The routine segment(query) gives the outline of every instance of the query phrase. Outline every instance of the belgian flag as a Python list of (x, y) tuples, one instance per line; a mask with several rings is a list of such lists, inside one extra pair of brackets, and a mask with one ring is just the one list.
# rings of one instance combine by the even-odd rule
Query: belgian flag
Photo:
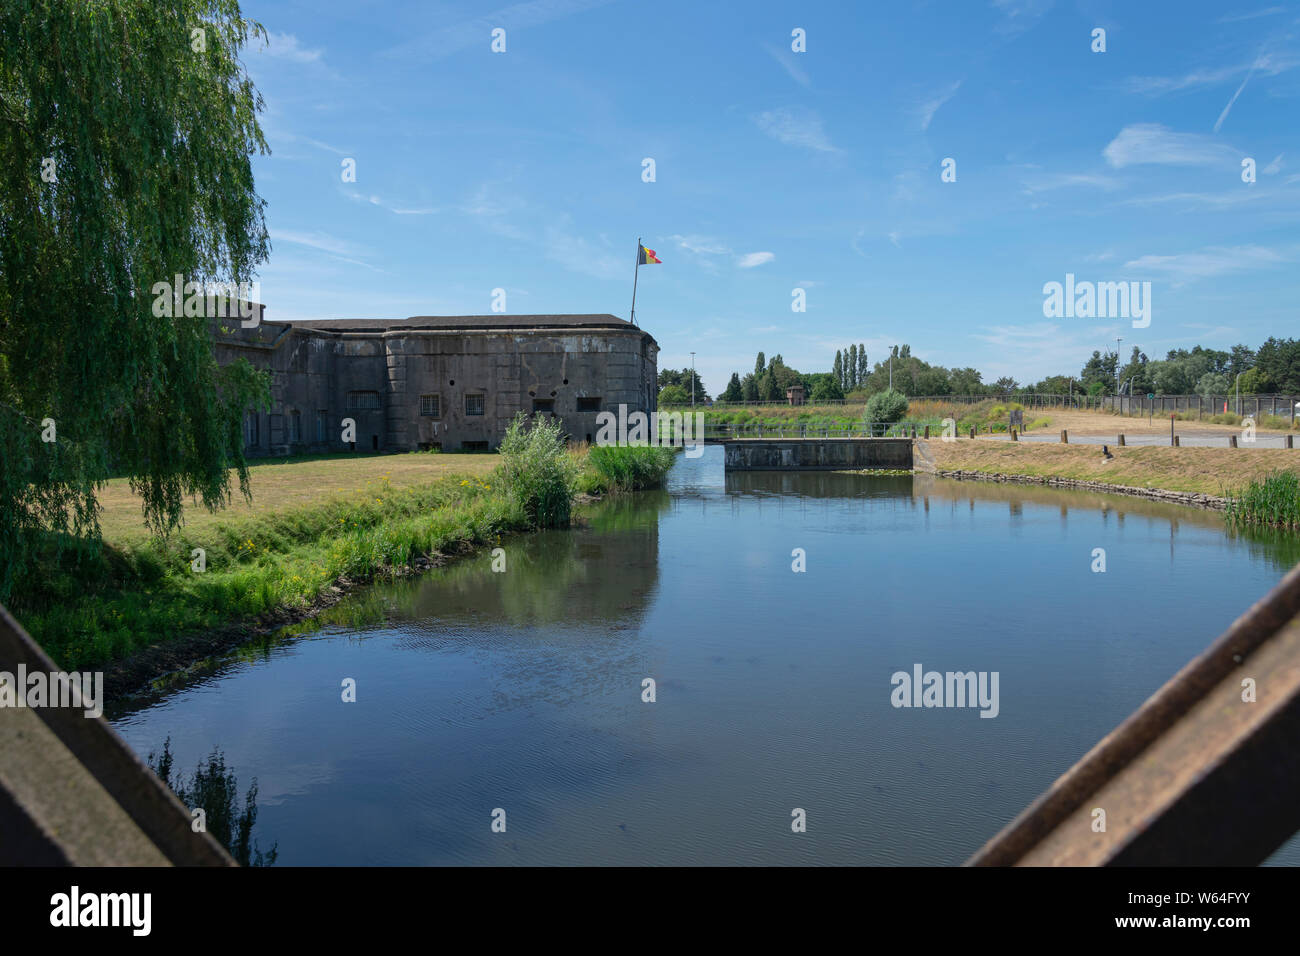
[(639, 243), (639, 250), (638, 265), (643, 264), (662, 264), (662, 261), (658, 258), (653, 250), (648, 249)]

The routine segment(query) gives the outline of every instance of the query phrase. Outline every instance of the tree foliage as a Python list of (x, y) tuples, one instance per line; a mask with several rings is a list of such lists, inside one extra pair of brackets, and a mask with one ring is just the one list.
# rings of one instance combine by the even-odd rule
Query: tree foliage
[(152, 287), (179, 274), (186, 283), (251, 282), (268, 249), (262, 201), (255, 192), (250, 155), (267, 148), (256, 117), (263, 105), (238, 56), (243, 45), (266, 31), (242, 17), (236, 0), (32, 0), (0, 7), (0, 152), (6, 167), (0, 190), (0, 600), (6, 598), (46, 532), (94, 545), (99, 537), (96, 491), (110, 475), (124, 475), (143, 500), (144, 519), (158, 533), (178, 526), (185, 497), (196, 496), (209, 508), (229, 502), (232, 467), (246, 496), (249, 492), (239, 423), (246, 406), (269, 396), (267, 381), (244, 362), (221, 368), (213, 360), (209, 320), (201, 316), (156, 317)]

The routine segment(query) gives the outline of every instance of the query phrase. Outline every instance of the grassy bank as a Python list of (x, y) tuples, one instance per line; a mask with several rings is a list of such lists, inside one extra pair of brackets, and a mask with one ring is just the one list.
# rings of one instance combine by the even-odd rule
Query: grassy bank
[(181, 637), (265, 618), (299, 616), (344, 588), (379, 577), (405, 574), (518, 532), (568, 523), (570, 506), (577, 494), (599, 494), (657, 486), (674, 459), (666, 448), (568, 450), (552, 434), (547, 442), (524, 443), (511, 455), (442, 456), (428, 453), (265, 464), (253, 468), (254, 504), (240, 503), (213, 515), (196, 509), (182, 530), (165, 539), (150, 538), (141, 523), (138, 499), (113, 486), (104, 497), (104, 543), (98, 550), (52, 547), (18, 593), (11, 610), (64, 669), (83, 669), (117, 661)]
[[(704, 413), (706, 424), (760, 425), (771, 426), (810, 424), (843, 428), (863, 422), (866, 405), (862, 401), (832, 405), (768, 405), (699, 407), (695, 410)], [(973, 426), (981, 433), (1007, 431), (1010, 410), (1025, 410), (1022, 405), (989, 399), (974, 403), (958, 403), (939, 400), (910, 400), (904, 420), (930, 426), (934, 432), (941, 431), (943, 419), (953, 418), (960, 433), (966, 433)], [(1046, 428), (1052, 424), (1051, 416), (1045, 414), (1025, 416), (1027, 430)], [(690, 412), (690, 406), (674, 407), (660, 410)]]
[(1227, 508), (1227, 521), (1235, 527), (1255, 527), (1272, 528), (1294, 531), (1300, 530), (1300, 476), (1294, 471), (1279, 471), (1252, 482), (1242, 490), (1229, 498)]
[(1224, 496), (1244, 491), (1253, 481), (1262, 481), (1274, 471), (1300, 472), (1300, 452), (1281, 449), (1242, 449), (1195, 447), (1110, 447), (1113, 459), (1106, 459), (1097, 445), (1066, 445), (1032, 442), (985, 441), (964, 439), (952, 442), (930, 441), (926, 447), (938, 470), (961, 470), (995, 474), (1066, 478), (1128, 486)]

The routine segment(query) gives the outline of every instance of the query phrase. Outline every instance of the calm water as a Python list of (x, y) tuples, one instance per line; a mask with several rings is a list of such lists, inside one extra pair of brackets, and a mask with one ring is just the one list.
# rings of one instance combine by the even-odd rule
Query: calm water
[[(254, 775), (260, 784), (258, 838), (279, 843), (281, 864), (954, 864), (963, 861), (1278, 579), (1296, 558), (1272, 543), (1226, 537), (1220, 516), (1132, 499), (931, 479), (759, 473), (724, 475), (720, 448), (710, 446), (701, 460), (678, 459), (668, 490), (604, 504), (583, 528), (509, 540), (506, 573), (493, 573), (486, 553), (409, 582), (372, 589), (334, 609), (318, 629), (245, 651), (146, 708), (117, 716), (116, 726), (142, 755), (168, 737), (183, 769), (219, 744), (244, 787)], [(998, 671), (1000, 714), (983, 720), (975, 709), (895, 709), (890, 676), (920, 663), (927, 670)], [(1293, 840), (1273, 862), (1300, 863), (1300, 841)], [(807, 810), (808, 832), (791, 833), (791, 810)], [(490, 832), (492, 809), (506, 810), (507, 833)], [(340, 701), (344, 677), (357, 680), (357, 702)], [(1092, 573), (1093, 548), (1106, 549), (1107, 573)], [(657, 681), (657, 702), (640, 700), (645, 677)], [(796, 547), (806, 552), (806, 573), (790, 569)]]

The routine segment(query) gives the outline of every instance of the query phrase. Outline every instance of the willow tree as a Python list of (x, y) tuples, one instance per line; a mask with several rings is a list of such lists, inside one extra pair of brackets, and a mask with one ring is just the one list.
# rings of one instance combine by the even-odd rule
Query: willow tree
[(249, 283), (268, 252), (263, 200), (255, 192), (250, 156), (268, 150), (256, 117), (263, 105), (238, 56), (250, 38), (266, 38), (262, 26), (243, 18), (236, 0), (32, 0), (0, 6), (0, 335), (0, 599), (6, 599), (43, 541), (99, 542), (97, 491), (109, 476), (125, 476), (142, 499), (145, 522), (161, 534), (180, 524), (184, 500), (194, 497), (211, 509), (229, 503), (233, 467), (244, 495), (250, 494), (240, 431), (243, 409), (267, 399), (267, 383), (246, 362), (218, 368), (212, 354), (209, 320), (201, 316), (155, 316), (153, 290), (158, 282)]

